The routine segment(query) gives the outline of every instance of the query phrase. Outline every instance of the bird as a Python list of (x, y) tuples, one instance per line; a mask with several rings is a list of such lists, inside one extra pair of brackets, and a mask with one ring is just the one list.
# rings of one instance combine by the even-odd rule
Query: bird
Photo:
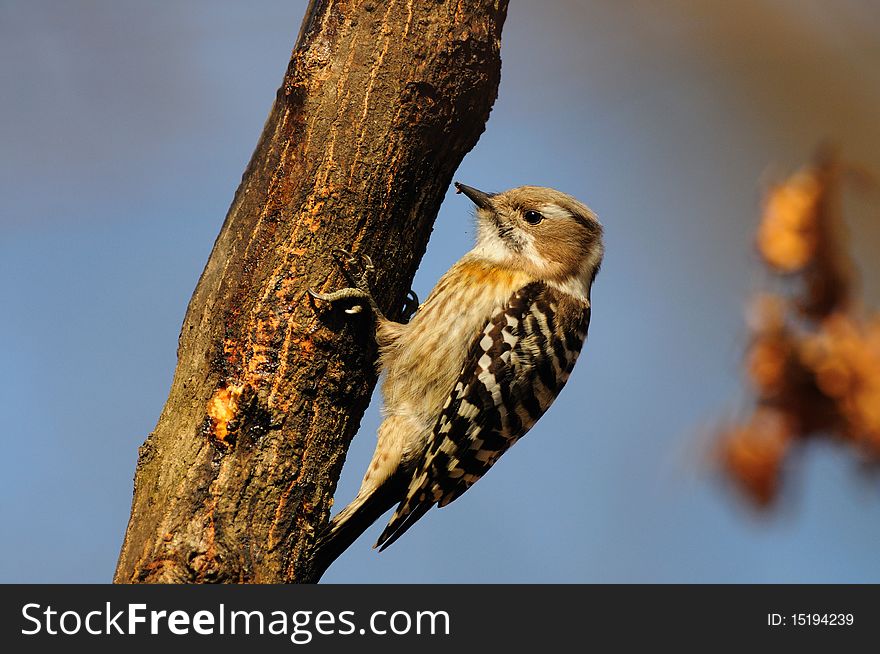
[(591, 289), (604, 256), (603, 228), (593, 211), (570, 195), (547, 187), (523, 186), (492, 194), (457, 182), (454, 188), (474, 203), (477, 227), (475, 245), (443, 275), (406, 324), (385, 319), (365, 285), (325, 294), (309, 291), (313, 298), (334, 304), (344, 300), (359, 303), (345, 311), (357, 314), (365, 305), (377, 315), (375, 332), (382, 374), (383, 420), (378, 430), (377, 445), (356, 497), (332, 519), (316, 539), (315, 564), (325, 569), (383, 514), (397, 506), (374, 547), (384, 550), (401, 536), (433, 506), (444, 507), (459, 497), (486, 473), (511, 446), (537, 423), (566, 384), (587, 336), (591, 313)]

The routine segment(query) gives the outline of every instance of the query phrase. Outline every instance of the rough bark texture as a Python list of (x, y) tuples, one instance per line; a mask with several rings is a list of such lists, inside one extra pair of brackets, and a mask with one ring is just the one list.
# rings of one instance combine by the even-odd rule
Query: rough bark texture
[(500, 78), (500, 36), (507, 0), (369, 1), (318, 0), (310, 3), (292, 58), (263, 132), (189, 306), (180, 337), (177, 369), (167, 402), (154, 431), (139, 450), (131, 516), (115, 576), (115, 582), (314, 582), (324, 571), (311, 568), (310, 556), (316, 531), (326, 521), (343, 460), (376, 381), (368, 318), (317, 310), (305, 293), (309, 286), (326, 291), (349, 285), (330, 253), (336, 246), (370, 255), (377, 264), (372, 286), (380, 306), (392, 317), (399, 312), (455, 169), (484, 129)]

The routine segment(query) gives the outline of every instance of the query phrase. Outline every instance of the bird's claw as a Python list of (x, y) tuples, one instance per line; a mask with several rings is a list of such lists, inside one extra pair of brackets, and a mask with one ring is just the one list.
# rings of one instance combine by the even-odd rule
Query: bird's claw
[(316, 291), (311, 287), (307, 289), (307, 293), (311, 298), (323, 301), (331, 301), (328, 294), (323, 294)]
[(375, 271), (375, 267), (370, 256), (362, 252), (353, 253), (343, 248), (338, 247), (333, 249), (333, 253), (342, 265), (343, 272), (356, 287), (364, 290), (368, 290), (368, 279)]
[(407, 323), (409, 322), (418, 309), (420, 305), (418, 297), (414, 291), (410, 289), (407, 294), (401, 312), (401, 316), (402, 322)]
[(371, 309), (378, 319), (385, 319), (382, 313), (369, 291), (359, 288), (345, 288), (326, 294), (317, 292), (310, 287), (307, 292), (310, 297), (328, 303), (332, 305), (341, 301), (349, 301), (354, 302), (353, 306), (344, 309), (345, 313), (352, 315), (361, 313), (365, 305)]
[(352, 315), (362, 313), (365, 307), (370, 309), (378, 319), (384, 320), (384, 316), (379, 308), (372, 295), (369, 284), (369, 278), (375, 271), (375, 266), (370, 256), (364, 253), (353, 253), (338, 247), (333, 249), (332, 253), (341, 265), (342, 271), (353, 287), (345, 288), (327, 294), (319, 293), (312, 289), (308, 289), (308, 293), (312, 298), (333, 304), (337, 302), (346, 300), (355, 303), (351, 307), (344, 309), (345, 313)]

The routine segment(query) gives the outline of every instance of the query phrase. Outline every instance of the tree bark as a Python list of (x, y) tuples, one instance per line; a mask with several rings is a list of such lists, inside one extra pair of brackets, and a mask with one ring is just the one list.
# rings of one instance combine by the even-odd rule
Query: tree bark
[(325, 292), (350, 285), (330, 252), (337, 247), (369, 255), (377, 265), (371, 284), (380, 307), (391, 317), (398, 315), (454, 171), (481, 134), (496, 96), (500, 75), (500, 36), (507, 9), (507, 0), (373, 1), (313, 0), (309, 6), (288, 68), (263, 131), (188, 308), (179, 341), (178, 362), (169, 397), (155, 429), (139, 450), (131, 515), (114, 579), (116, 583), (316, 582), (323, 572), (309, 560), (317, 531), (326, 522), (343, 460), (376, 381), (370, 319), (316, 308), (305, 293), (310, 286)]

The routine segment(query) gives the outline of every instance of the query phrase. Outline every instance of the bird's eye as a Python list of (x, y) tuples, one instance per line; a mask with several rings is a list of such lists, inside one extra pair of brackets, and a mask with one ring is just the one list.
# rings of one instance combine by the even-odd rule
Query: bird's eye
[(542, 214), (538, 212), (533, 210), (529, 210), (524, 213), (524, 220), (528, 223), (532, 225), (536, 225), (540, 223), (544, 218)]

